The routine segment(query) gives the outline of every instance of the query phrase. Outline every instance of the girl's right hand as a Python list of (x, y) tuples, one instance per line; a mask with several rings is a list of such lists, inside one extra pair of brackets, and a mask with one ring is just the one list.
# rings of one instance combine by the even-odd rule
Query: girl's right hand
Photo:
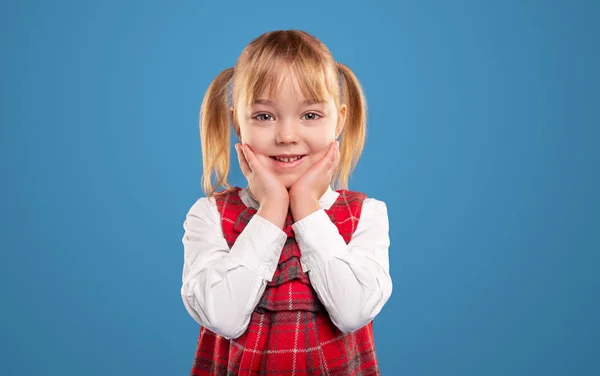
[(289, 205), (289, 194), (285, 187), (274, 174), (264, 167), (252, 151), (248, 145), (237, 143), (235, 147), (238, 155), (238, 159), (240, 166), (242, 172), (249, 184), (249, 188), (253, 196), (259, 203), (261, 207), (268, 204), (280, 207), (287, 213)]

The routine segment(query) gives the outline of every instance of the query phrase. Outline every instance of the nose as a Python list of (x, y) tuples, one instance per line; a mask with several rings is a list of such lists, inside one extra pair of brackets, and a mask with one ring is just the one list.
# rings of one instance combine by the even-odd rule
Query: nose
[(299, 140), (299, 135), (298, 126), (295, 122), (291, 121), (287, 121), (283, 122), (280, 122), (277, 127), (276, 138), (275, 140), (277, 144), (297, 143)]

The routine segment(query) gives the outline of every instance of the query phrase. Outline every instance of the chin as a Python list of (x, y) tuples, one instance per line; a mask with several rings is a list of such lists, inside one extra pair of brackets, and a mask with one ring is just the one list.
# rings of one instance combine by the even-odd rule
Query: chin
[(293, 177), (295, 178), (285, 178), (281, 179), (280, 177), (280, 181), (285, 188), (289, 191), (297, 179), (297, 178)]
[(293, 182), (288, 183), (284, 182), (283, 183), (283, 184), (288, 191), (290, 190), (293, 185)]

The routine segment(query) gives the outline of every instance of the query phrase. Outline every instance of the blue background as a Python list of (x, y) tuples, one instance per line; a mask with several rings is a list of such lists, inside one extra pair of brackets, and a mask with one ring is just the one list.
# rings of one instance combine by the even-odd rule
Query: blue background
[[(183, 249), (181, 241), (185, 214), (202, 194), (198, 112), (202, 97), (212, 79), (223, 69), (233, 66), (244, 46), (261, 33), (276, 29), (304, 29), (328, 44), (336, 60), (351, 66), (362, 82), (370, 105), (367, 147), (349, 186), (388, 203), (392, 243), (390, 254), (394, 293), (375, 323), (376, 343), (383, 375), (600, 375), (599, 197), (599, 4), (592, 1), (473, 1), (321, 2), (113, 1), (35, 1), (3, 2), (0, 9), (1, 73), (0, 152), (2, 165), (0, 375), (189, 375), (199, 327), (186, 312), (180, 296)], [(229, 178), (233, 184), (245, 184), (236, 164)]]

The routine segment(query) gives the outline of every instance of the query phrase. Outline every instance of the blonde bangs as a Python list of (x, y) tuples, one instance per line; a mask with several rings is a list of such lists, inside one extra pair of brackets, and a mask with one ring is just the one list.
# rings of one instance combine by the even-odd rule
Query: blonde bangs
[[(268, 44), (252, 54), (253, 58), (248, 61), (241, 59), (238, 65), (236, 75), (241, 75), (235, 84), (240, 86), (233, 91), (238, 93), (242, 92), (246, 107), (250, 107), (259, 99), (272, 99), (284, 79), (295, 78), (299, 87), (301, 96), (305, 99), (319, 102), (327, 100), (329, 95), (339, 106), (339, 85), (337, 81), (337, 76), (332, 73), (334, 65), (328, 56), (309, 44), (303, 44), (293, 50), (284, 43), (279, 44)], [(259, 98), (266, 92), (267, 98)]]

